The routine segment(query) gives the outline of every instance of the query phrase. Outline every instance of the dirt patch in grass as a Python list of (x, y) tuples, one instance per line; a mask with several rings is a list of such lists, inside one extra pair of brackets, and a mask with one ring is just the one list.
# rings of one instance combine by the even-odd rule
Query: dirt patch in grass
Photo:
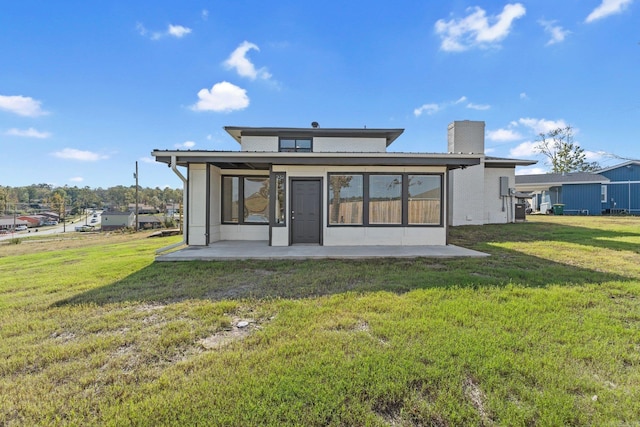
[(204, 349), (209, 350), (219, 349), (225, 347), (233, 342), (239, 341), (244, 339), (260, 327), (254, 319), (242, 319), (234, 316), (232, 323), (231, 328), (226, 330), (220, 331), (214, 334), (200, 340), (199, 343)]
[(493, 425), (493, 421), (485, 406), (486, 397), (475, 380), (471, 376), (467, 376), (463, 384), (463, 389), (464, 393), (478, 413), (482, 421), (482, 425)]

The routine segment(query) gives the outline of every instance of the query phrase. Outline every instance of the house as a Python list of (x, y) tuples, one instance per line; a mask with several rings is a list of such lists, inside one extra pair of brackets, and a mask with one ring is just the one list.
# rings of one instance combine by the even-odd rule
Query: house
[(125, 228), (129, 228), (134, 227), (135, 223), (135, 213), (131, 212), (106, 211), (101, 214), (101, 227), (102, 231), (111, 231)]
[(563, 205), (563, 214), (595, 215), (625, 213), (636, 215), (640, 213), (640, 161), (628, 161), (611, 167), (605, 168), (593, 173), (585, 172), (566, 173), (562, 174), (556, 173), (516, 176), (516, 187), (518, 191), (530, 193), (533, 210), (545, 213), (550, 211), (554, 205)]
[(138, 229), (151, 229), (162, 228), (163, 223), (161, 219), (154, 215), (140, 215), (138, 221)]
[(10, 216), (0, 218), (0, 230), (10, 230), (8, 231), (14, 230), (15, 227), (21, 226), (25, 226), (29, 227), (29, 222), (27, 221), (18, 219)]
[[(462, 223), (508, 222), (513, 211), (513, 190), (516, 165), (531, 165), (533, 161), (493, 158), (484, 156), (484, 122), (461, 121), (449, 125), (449, 154), (388, 152), (387, 148), (403, 133), (404, 129), (385, 129), (321, 128), (314, 122), (311, 128), (241, 127), (229, 126), (224, 129), (240, 146), (240, 151), (179, 150), (154, 150), (152, 154), (158, 162), (168, 164), (184, 183), (185, 237), (187, 245), (205, 245), (222, 240), (267, 240), (271, 246), (287, 246), (299, 244), (336, 245), (447, 245), (447, 226)], [(187, 169), (186, 177), (177, 169), (178, 165)]]

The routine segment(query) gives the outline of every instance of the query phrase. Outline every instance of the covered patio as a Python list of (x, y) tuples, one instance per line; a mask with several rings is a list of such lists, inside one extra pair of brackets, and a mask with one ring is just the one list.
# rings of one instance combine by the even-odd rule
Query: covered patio
[(362, 259), (385, 258), (440, 258), (463, 257), (484, 257), (489, 255), (485, 253), (452, 245), (396, 246), (327, 246), (313, 245), (269, 246), (267, 241), (219, 241), (206, 246), (195, 246), (187, 247), (171, 252), (158, 254), (156, 261), (162, 262), (204, 260), (202, 261), (257, 259), (261, 260), (304, 259)]

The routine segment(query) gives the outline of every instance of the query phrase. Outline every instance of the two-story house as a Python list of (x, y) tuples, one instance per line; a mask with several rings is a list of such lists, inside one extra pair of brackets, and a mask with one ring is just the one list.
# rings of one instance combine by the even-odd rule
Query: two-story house
[[(514, 182), (516, 164), (531, 164), (536, 162), (484, 157), (484, 122), (453, 122), (449, 130), (449, 154), (388, 152), (387, 148), (403, 133), (403, 129), (385, 129), (321, 128), (314, 122), (311, 128), (225, 127), (226, 132), (240, 144), (240, 151), (178, 150), (155, 150), (151, 153), (157, 161), (168, 164), (184, 182), (185, 240), (188, 245), (205, 245), (222, 240), (267, 240), (271, 246), (287, 246), (299, 244), (336, 245), (447, 245), (447, 225), (454, 223), (508, 222), (509, 218), (505, 203), (509, 203), (508, 194), (498, 194), (505, 183)], [(492, 192), (492, 203), (485, 203), (488, 191)], [(496, 179), (485, 182), (485, 172)], [(178, 166), (186, 168), (186, 176), (179, 170)], [(467, 177), (461, 172), (474, 171)]]

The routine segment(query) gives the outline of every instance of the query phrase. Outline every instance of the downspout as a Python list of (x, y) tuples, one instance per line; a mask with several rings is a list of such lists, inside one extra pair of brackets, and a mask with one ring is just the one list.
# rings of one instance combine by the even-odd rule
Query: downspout
[[(182, 214), (186, 223), (187, 213), (187, 202), (188, 180), (184, 176), (177, 168), (177, 164), (176, 155), (171, 155), (171, 161), (169, 165), (173, 171), (179, 178), (183, 183), (183, 204), (182, 202), (183, 210)], [(181, 242), (164, 247), (156, 250), (156, 255), (161, 253), (179, 246), (186, 245), (186, 224), (183, 224), (183, 238)]]

